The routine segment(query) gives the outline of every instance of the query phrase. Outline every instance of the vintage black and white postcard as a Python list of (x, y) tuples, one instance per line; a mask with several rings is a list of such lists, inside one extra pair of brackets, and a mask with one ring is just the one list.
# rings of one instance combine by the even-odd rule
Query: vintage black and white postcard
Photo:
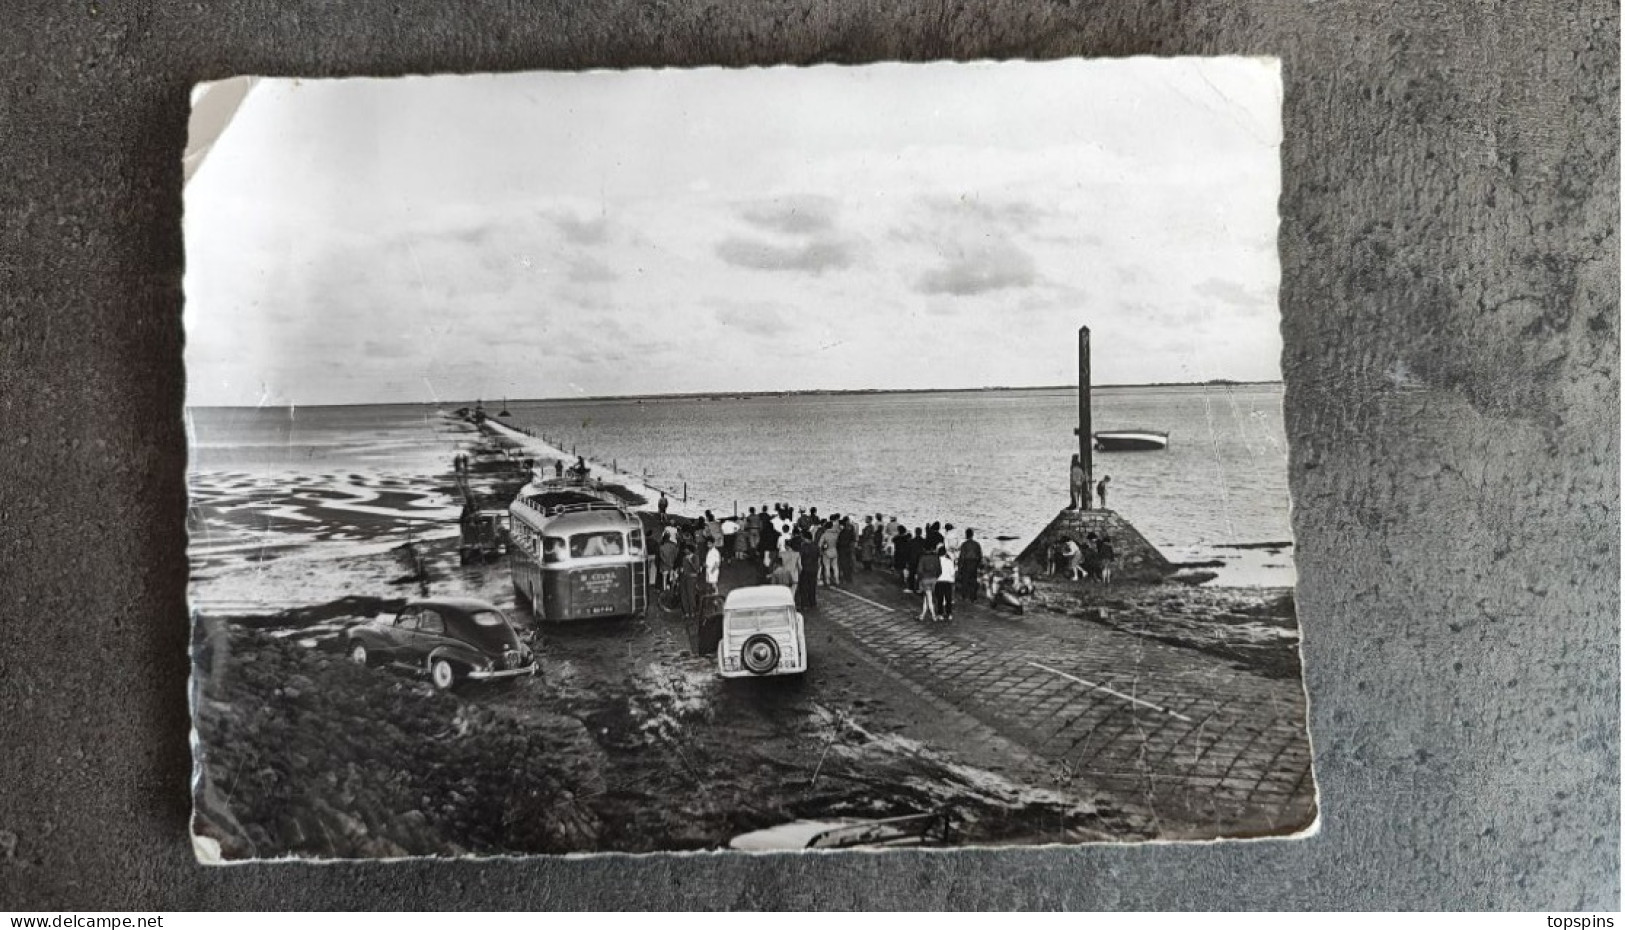
[(1276, 251), (1281, 96), (1273, 59), (1192, 58), (565, 73), (329, 80), (236, 79), (198, 87), (186, 166), (185, 235), (196, 850), (203, 860), (980, 846), (1295, 836), (1317, 817), (1293, 588)]

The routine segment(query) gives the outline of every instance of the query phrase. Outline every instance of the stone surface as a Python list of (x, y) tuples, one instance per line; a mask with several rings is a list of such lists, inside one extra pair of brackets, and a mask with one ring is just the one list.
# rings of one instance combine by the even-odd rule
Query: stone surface
[[(1590, 0), (1408, 3), (1152, 2), (689, 3), (601, 0), (554, 4), (409, 0), (384, 4), (9, 2), (0, 39), (0, 469), (0, 737), (0, 833), (14, 850), (0, 862), (2, 906), (45, 909), (717, 907), (1427, 908), (1611, 910), (1619, 907), (1618, 5)], [(1318, 837), (1296, 842), (886, 855), (623, 857), (556, 861), (208, 869), (196, 866), (186, 834), (189, 782), (180, 194), (191, 83), (238, 73), (322, 75), (600, 67), (1223, 53), (1281, 56), (1285, 81), (1280, 294), (1298, 596), (1323, 821)]]
[(1175, 567), (1138, 530), (1117, 512), (1110, 510), (1061, 510), (1050, 523), (1017, 557), (1018, 564), (1028, 573), (1049, 572), (1048, 553), (1056, 543), (1068, 538), (1081, 545), (1087, 541), (1090, 534), (1110, 541), (1114, 554), (1114, 577), (1123, 580), (1159, 580), (1173, 573)]
[(1019, 617), (960, 599), (950, 623), (920, 622), (920, 598), (902, 594), (890, 574), (861, 576), (852, 586), (823, 590), (809, 623), (834, 625), (867, 655), (887, 657), (889, 669), (954, 709), (976, 719), (1002, 739), (1049, 763), (1057, 779), (1070, 787), (1097, 786), (1112, 805), (1148, 813), (1162, 838), (1270, 835), (1303, 831), (1314, 821), (1314, 793), (1302, 683), (1295, 679), (1272, 679), (1237, 669), (1224, 659), (1113, 630), (1090, 622), (1034, 609)]

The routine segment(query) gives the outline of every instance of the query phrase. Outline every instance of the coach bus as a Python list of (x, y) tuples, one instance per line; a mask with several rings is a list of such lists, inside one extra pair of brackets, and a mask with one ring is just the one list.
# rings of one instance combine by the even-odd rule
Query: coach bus
[(530, 605), (536, 620), (553, 622), (644, 615), (648, 605), (651, 559), (641, 520), (618, 500), (582, 478), (534, 480), (520, 491), (509, 508), (510, 568), (517, 597)]

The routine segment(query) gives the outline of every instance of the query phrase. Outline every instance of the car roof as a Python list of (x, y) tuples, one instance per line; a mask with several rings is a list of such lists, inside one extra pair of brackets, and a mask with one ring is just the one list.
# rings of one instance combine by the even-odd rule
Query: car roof
[(724, 605), (724, 609), (738, 609), (784, 607), (793, 607), (793, 597), (789, 587), (778, 585), (763, 585), (739, 588), (729, 593)]

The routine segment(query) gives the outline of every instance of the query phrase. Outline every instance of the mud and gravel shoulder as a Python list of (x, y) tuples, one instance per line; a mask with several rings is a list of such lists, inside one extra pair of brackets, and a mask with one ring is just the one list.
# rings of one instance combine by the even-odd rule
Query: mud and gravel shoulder
[(441, 693), (413, 675), (350, 665), (339, 647), (342, 626), (392, 604), (358, 599), (281, 618), (201, 618), (198, 628), (195, 718), (202, 752), (194, 821), (204, 853), (226, 859), (289, 856), (342, 857), (722, 849), (740, 834), (802, 820), (872, 819), (949, 809), (957, 843), (1070, 842), (1149, 835), (1149, 826), (1132, 814), (1062, 791), (970, 765), (915, 738), (930, 733), (930, 709), (918, 707), (910, 693), (875, 680), (827, 641), (808, 679), (720, 680), (710, 659), (691, 656), (682, 623), (660, 619), (609, 623), (549, 635), (538, 677)]
[(1194, 649), (1231, 661), (1239, 669), (1276, 678), (1301, 679), (1300, 638), (1293, 591), (1289, 588), (1227, 588), (1177, 582), (1117, 584), (1075, 583), (1039, 577), (1029, 607), (1071, 617), (1174, 645)]

